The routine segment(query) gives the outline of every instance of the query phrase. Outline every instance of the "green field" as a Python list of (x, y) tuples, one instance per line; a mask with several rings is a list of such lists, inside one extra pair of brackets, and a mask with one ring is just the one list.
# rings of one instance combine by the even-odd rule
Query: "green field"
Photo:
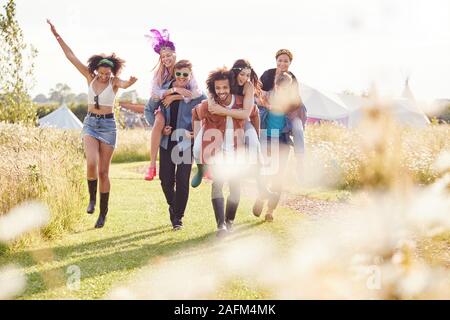
[[(115, 283), (125, 282), (141, 271), (163, 259), (175, 259), (187, 251), (199, 252), (203, 249), (212, 250), (222, 244), (215, 237), (215, 221), (210, 200), (210, 184), (206, 182), (198, 189), (192, 190), (186, 212), (184, 231), (176, 232), (172, 231), (163, 194), (158, 180), (149, 183), (142, 179), (146, 163), (113, 164), (111, 174), (113, 187), (107, 223), (104, 229), (98, 231), (93, 228), (97, 216), (86, 216), (75, 233), (66, 235), (62, 238), (33, 247), (26, 248), (0, 257), (0, 265), (13, 262), (23, 267), (28, 279), (27, 289), (20, 299), (55, 299), (60, 298), (99, 299), (104, 297)], [(224, 241), (231, 243), (259, 232), (270, 232), (282, 244), (289, 239), (285, 228), (296, 221), (300, 222), (306, 218), (291, 209), (281, 208), (277, 211), (276, 223), (269, 224), (251, 214), (252, 199), (243, 197), (237, 216), (235, 232)], [(264, 293), (248, 286), (245, 279), (237, 279), (216, 293), (218, 297), (242, 299), (257, 299), (265, 297)], [(76, 265), (81, 269), (81, 289), (76, 291), (67, 290), (68, 267)]]

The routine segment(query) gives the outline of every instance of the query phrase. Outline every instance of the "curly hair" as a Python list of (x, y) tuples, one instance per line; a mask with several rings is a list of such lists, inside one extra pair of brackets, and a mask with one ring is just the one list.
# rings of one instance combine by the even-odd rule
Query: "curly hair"
[(94, 75), (98, 68), (103, 67), (111, 68), (112, 73), (114, 76), (118, 76), (122, 70), (125, 64), (124, 60), (118, 57), (114, 53), (108, 56), (104, 54), (94, 55), (89, 58), (88, 63), (88, 67), (90, 74)]
[(234, 74), (225, 67), (223, 67), (211, 72), (210, 73), (207, 79), (206, 84), (208, 91), (213, 98), (216, 99), (217, 95), (215, 91), (215, 82), (217, 81), (224, 80), (228, 80), (230, 85), (230, 89), (233, 88), (235, 79)]
[[(238, 59), (240, 60), (236, 60), (232, 67), (231, 71), (233, 72), (235, 80), (243, 69), (247, 69), (247, 68), (251, 70), (250, 79), (250, 81), (253, 85), (255, 89), (255, 94), (259, 97), (261, 96), (262, 92), (262, 84), (258, 76), (252, 67), (249, 61), (242, 59)], [(232, 92), (237, 95), (238, 89), (238, 84), (236, 80), (234, 86), (233, 84)]]

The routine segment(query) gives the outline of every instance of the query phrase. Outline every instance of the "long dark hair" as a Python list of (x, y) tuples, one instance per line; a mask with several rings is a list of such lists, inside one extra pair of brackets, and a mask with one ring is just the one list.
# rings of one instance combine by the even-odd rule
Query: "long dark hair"
[(240, 59), (235, 61), (231, 70), (233, 74), (235, 80), (232, 88), (232, 92), (236, 94), (238, 93), (238, 88), (239, 84), (238, 83), (237, 78), (239, 74), (243, 69), (247, 69), (247, 68), (251, 70), (250, 79), (250, 81), (253, 85), (255, 89), (255, 94), (259, 97), (260, 97), (262, 93), (261, 88), (262, 88), (262, 84), (259, 79), (258, 76), (252, 67), (249, 61), (244, 59)]
[[(125, 64), (125, 60), (121, 59), (118, 57), (113, 53), (113, 54), (108, 56), (104, 54), (96, 55), (91, 56), (88, 61), (88, 68), (91, 75), (95, 75), (95, 71), (97, 71), (99, 67), (104, 67), (111, 68), (112, 73), (114, 76), (118, 76), (122, 70)], [(106, 60), (103, 63), (102, 60)]]

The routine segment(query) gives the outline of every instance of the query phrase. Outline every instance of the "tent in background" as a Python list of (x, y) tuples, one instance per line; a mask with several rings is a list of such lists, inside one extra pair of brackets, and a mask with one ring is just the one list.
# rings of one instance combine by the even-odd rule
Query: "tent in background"
[(405, 87), (402, 94), (402, 98), (404, 98), (412, 101), (416, 101), (416, 100), (409, 86), (409, 76), (405, 81)]
[[(425, 127), (430, 124), (430, 122), (424, 113), (419, 109), (415, 103), (408, 99), (402, 98), (397, 98), (388, 103), (387, 107), (389, 112), (390, 112), (395, 120), (399, 123), (407, 126), (418, 127)], [(348, 127), (353, 128), (357, 126), (361, 120), (363, 115), (364, 107), (354, 110), (349, 116)]]
[[(387, 107), (396, 121), (403, 125), (418, 127), (424, 127), (431, 123), (430, 121), (421, 109), (416, 100), (409, 86), (409, 78), (405, 82), (405, 87), (402, 94), (402, 97), (393, 99), (387, 103)], [(358, 96), (343, 94), (338, 94), (339, 99), (346, 105), (349, 110), (348, 119), (348, 127), (353, 128), (358, 125), (362, 118), (364, 108), (370, 107), (372, 101), (368, 98)]]
[(43, 118), (39, 119), (39, 126), (43, 128), (48, 128), (48, 127), (52, 128), (67, 129), (82, 129), (83, 125), (81, 121), (77, 118), (64, 103), (62, 106), (53, 112)]
[(321, 92), (302, 83), (300, 86), (300, 92), (302, 100), (307, 109), (308, 121), (310, 123), (320, 122), (321, 120), (334, 121), (339, 122), (346, 125), (347, 120), (350, 110), (337, 96)]
[[(387, 103), (387, 107), (396, 121), (404, 125), (416, 127), (425, 127), (431, 123), (419, 106), (409, 86), (409, 77), (405, 82), (405, 86), (401, 98), (395, 98)], [(357, 126), (362, 117), (362, 114), (365, 106), (369, 106), (369, 99), (366, 99), (358, 97), (340, 95), (340, 98), (351, 106), (352, 111), (349, 115), (349, 119), (348, 124), (350, 128)]]
[(347, 106), (348, 110), (349, 110), (349, 114), (354, 111), (366, 106), (370, 104), (370, 100), (368, 97), (364, 97), (355, 95), (347, 94), (341, 93), (343, 94), (337, 94), (337, 96), (342, 103)]

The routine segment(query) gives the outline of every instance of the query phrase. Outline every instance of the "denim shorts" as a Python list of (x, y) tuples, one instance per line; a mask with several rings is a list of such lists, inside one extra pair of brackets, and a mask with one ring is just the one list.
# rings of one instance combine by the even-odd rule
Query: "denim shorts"
[(155, 122), (156, 114), (160, 112), (161, 112), (165, 119), (167, 117), (161, 108), (162, 107), (159, 107), (155, 109), (147, 108), (147, 106), (144, 110), (144, 113), (145, 119), (147, 123), (150, 127), (153, 127)]
[(154, 126), (155, 118), (155, 110), (146, 107), (144, 110), (144, 113), (145, 119), (147, 123), (150, 127), (152, 127)]
[(115, 149), (117, 146), (117, 129), (116, 122), (114, 118), (109, 119), (92, 117), (90, 116), (86, 116), (83, 123), (83, 130), (82, 132), (83, 136), (87, 135), (93, 137), (101, 142), (111, 146)]

